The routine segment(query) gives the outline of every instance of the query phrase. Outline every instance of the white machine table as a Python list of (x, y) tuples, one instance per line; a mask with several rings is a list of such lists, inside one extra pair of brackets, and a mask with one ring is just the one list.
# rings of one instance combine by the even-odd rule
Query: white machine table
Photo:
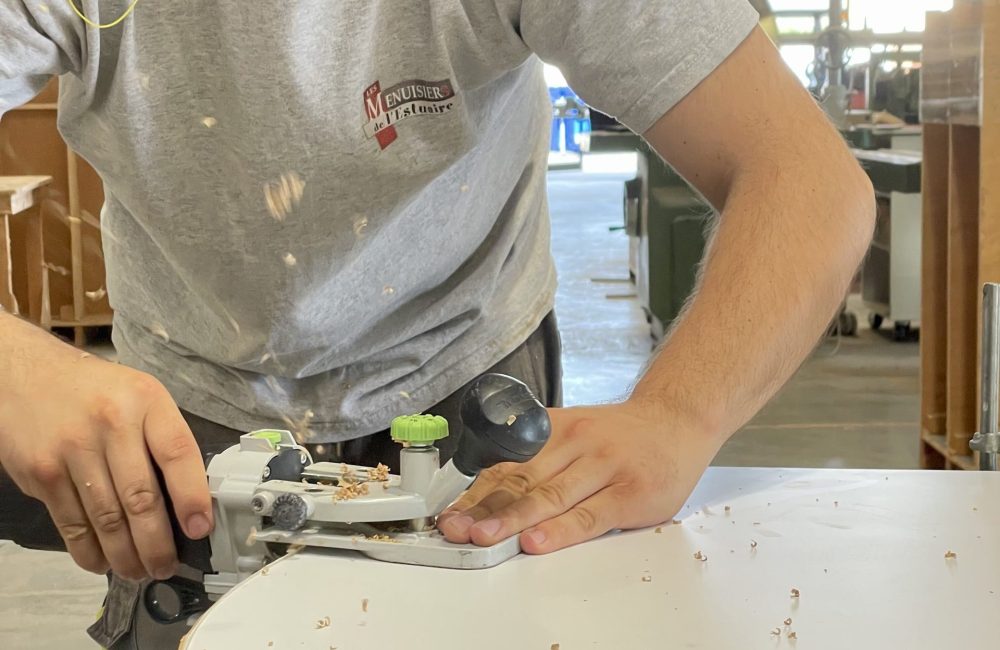
[(181, 646), (187, 650), (246, 649), (374, 650), (404, 648), (415, 650), (537, 650), (692, 648), (906, 649), (911, 650), (1000, 648), (1000, 473), (972, 472), (805, 470), (710, 468), (678, 517), (681, 522), (654, 529), (616, 534), (545, 557), (519, 556), (493, 569), (466, 571), (378, 562), (350, 552), (309, 549), (281, 559), (236, 586), (203, 615)]

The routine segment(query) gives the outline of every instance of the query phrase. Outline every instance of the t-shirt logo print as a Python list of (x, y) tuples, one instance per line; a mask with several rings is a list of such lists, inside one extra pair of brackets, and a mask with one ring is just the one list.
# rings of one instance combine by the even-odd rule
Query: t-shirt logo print
[(396, 140), (398, 135), (395, 125), (406, 118), (424, 115), (438, 115), (451, 111), (455, 105), (455, 92), (449, 79), (434, 82), (416, 79), (401, 82), (383, 91), (378, 80), (364, 91), (364, 108), (367, 121), (363, 129), (368, 138), (375, 138), (383, 151)]

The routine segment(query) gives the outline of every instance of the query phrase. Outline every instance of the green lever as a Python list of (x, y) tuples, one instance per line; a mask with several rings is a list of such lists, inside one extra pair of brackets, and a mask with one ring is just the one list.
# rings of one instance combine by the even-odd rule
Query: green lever
[(250, 433), (252, 437), (255, 438), (267, 440), (275, 450), (282, 439), (282, 435), (280, 431), (274, 430), (261, 430)]

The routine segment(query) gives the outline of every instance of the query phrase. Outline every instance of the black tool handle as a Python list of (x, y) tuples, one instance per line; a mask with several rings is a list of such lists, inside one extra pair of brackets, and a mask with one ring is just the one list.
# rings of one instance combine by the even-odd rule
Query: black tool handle
[(467, 476), (476, 476), (480, 471), (502, 462), (525, 462), (535, 456), (548, 440), (552, 428), (547, 411), (524, 383), (512, 377), (499, 374), (488, 374), (480, 377), (470, 386), (463, 398), (461, 409), (463, 431), (453, 461), (457, 469)]
[[(154, 470), (163, 496), (164, 504), (173, 532), (173, 538), (179, 562), (205, 573), (212, 573), (211, 558), (211, 550), (208, 537), (198, 540), (192, 540), (185, 535), (177, 518), (172, 501), (161, 471), (154, 463)], [(206, 467), (213, 454), (205, 454), (205, 461)]]

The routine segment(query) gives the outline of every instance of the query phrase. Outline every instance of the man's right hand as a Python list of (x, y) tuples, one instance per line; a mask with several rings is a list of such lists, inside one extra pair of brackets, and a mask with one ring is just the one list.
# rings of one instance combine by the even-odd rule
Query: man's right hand
[(138, 580), (149, 576), (164, 580), (175, 573), (177, 561), (172, 532), (153, 464), (160, 467), (178, 519), (187, 537), (199, 540), (211, 531), (211, 502), (202, 457), (193, 435), (166, 389), (150, 375), (87, 355), (13, 316), (0, 313), (0, 463), (25, 493), (44, 502), (74, 561), (84, 569), (101, 574), (110, 568), (124, 578)]

